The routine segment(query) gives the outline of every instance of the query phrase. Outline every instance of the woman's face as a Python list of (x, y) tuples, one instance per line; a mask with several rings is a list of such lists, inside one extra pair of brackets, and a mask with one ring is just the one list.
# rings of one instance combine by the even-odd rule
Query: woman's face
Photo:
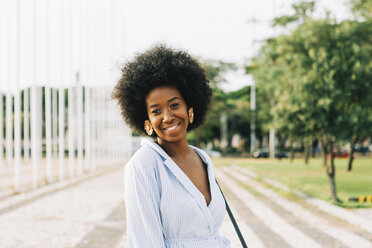
[(186, 103), (177, 88), (170, 86), (160, 86), (150, 91), (146, 98), (146, 105), (148, 116), (152, 126), (158, 137), (159, 145), (166, 142), (171, 143), (178, 142), (186, 140), (186, 136), (188, 124), (188, 113)]

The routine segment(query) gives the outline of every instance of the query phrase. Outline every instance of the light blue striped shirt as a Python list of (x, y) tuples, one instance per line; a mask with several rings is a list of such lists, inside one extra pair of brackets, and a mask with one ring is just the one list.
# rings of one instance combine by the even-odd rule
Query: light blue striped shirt
[(223, 197), (215, 181), (212, 161), (206, 153), (198, 148), (191, 147), (196, 151), (207, 166), (208, 177), (211, 193), (211, 201), (208, 207), (203, 195), (186, 175), (163, 150), (158, 144), (143, 138), (142, 146), (133, 156), (125, 167), (125, 191), (124, 195), (126, 207), (127, 235), (129, 248), (159, 248), (163, 247), (172, 248), (230, 248), (230, 241), (218, 233), (226, 211)]

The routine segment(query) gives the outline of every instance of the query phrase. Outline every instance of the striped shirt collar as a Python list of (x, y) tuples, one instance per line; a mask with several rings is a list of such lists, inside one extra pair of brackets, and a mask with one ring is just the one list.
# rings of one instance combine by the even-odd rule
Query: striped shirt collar
[[(169, 155), (156, 143), (152, 140), (147, 138), (144, 138), (141, 140), (141, 144), (142, 146), (147, 145), (154, 149), (161, 157), (165, 160), (171, 159)], [(197, 152), (197, 153), (205, 164), (206, 164), (208, 167), (210, 163), (208, 160), (204, 155), (201, 150), (196, 147), (189, 145), (193, 150)]]

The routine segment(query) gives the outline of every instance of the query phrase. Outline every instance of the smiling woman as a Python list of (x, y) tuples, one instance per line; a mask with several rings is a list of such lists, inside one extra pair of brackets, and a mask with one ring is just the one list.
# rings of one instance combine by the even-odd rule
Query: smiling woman
[(188, 131), (197, 127), (202, 124), (209, 105), (212, 93), (204, 72), (199, 63), (186, 52), (171, 49), (163, 45), (158, 45), (134, 58), (134, 60), (124, 65), (122, 77), (114, 89), (113, 97), (118, 100), (125, 121), (137, 132), (145, 133), (154, 138), (154, 142), (143, 139), (141, 148), (137, 151), (126, 165), (125, 172), (125, 195), (128, 243), (129, 247), (221, 247), (226, 248), (230, 247), (230, 242), (219, 234), (219, 230), (226, 211), (223, 197), (216, 183), (211, 159), (204, 151), (188, 145), (186, 137)]

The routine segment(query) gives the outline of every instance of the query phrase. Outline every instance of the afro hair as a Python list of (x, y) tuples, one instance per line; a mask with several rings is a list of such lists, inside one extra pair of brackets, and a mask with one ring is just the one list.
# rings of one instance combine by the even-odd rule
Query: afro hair
[(196, 128), (202, 124), (205, 118), (212, 96), (212, 91), (209, 85), (209, 81), (206, 77), (205, 72), (197, 60), (184, 51), (172, 49), (163, 44), (157, 44), (144, 52), (135, 56), (133, 60), (125, 63), (122, 69), (122, 75), (112, 93), (112, 97), (117, 100), (120, 107), (122, 116), (128, 125), (136, 132), (141, 134), (145, 134), (144, 127), (144, 121), (148, 119), (145, 100), (149, 92), (153, 89), (160, 86), (174, 86), (179, 90), (186, 103), (188, 108), (193, 107), (195, 116), (193, 123), (189, 125), (188, 130)]

